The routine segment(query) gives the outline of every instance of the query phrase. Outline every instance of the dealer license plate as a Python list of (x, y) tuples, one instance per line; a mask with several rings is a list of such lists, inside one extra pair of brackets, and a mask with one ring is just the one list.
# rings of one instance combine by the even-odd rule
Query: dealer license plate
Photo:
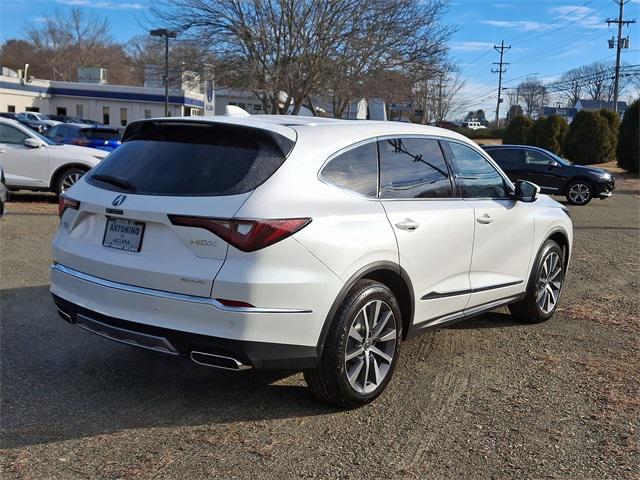
[(108, 217), (106, 224), (105, 233), (103, 239), (103, 246), (133, 252), (140, 252), (145, 225), (144, 223), (128, 219), (114, 218)]

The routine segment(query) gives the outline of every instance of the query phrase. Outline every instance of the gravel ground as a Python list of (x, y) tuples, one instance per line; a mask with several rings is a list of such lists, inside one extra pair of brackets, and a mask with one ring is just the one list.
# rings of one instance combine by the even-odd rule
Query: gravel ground
[(640, 181), (619, 176), (615, 197), (572, 210), (575, 227), (575, 249), (560, 309), (549, 323), (531, 326), (514, 324), (503, 309), (404, 343), (401, 361), (387, 392), (372, 405), (353, 411), (336, 411), (311, 399), (300, 374), (288, 372), (227, 373), (110, 342), (68, 325), (58, 318), (48, 293), (49, 243), (58, 223), (52, 198), (45, 195), (18, 195), (0, 224), (1, 379), (0, 408), (2, 478), (226, 478), (349, 478), (512, 479), (535, 478), (598, 479), (640, 478), (640, 267)]

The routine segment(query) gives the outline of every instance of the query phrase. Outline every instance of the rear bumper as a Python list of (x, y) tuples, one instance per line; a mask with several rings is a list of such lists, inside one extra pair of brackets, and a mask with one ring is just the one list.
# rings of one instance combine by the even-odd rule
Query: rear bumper
[(296, 370), (315, 367), (318, 359), (316, 346), (307, 346), (235, 340), (198, 334), (133, 322), (105, 315), (82, 307), (53, 294), (52, 295), (60, 316), (66, 321), (113, 340), (173, 355), (190, 356), (194, 352), (205, 353), (238, 360), (242, 365), (260, 369), (289, 369)]
[(212, 299), (179, 295), (102, 280), (56, 264), (52, 269), (51, 292), (62, 317), (72, 323), (111, 339), (164, 352), (187, 356), (195, 351), (235, 358), (245, 365), (257, 368), (309, 368), (316, 365), (318, 356), (318, 335), (314, 327), (318, 313), (307, 309), (269, 309), (225, 308)]

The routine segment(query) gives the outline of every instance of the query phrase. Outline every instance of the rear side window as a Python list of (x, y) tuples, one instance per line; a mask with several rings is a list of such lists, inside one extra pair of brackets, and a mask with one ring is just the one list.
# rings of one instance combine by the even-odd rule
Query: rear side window
[[(220, 124), (189, 122), (154, 121), (132, 123), (125, 132), (123, 144), (115, 150), (91, 172), (94, 176), (105, 175), (125, 180), (135, 188), (135, 193), (150, 195), (185, 196), (218, 196), (242, 194), (253, 190), (267, 180), (282, 164), (293, 146), (293, 141), (274, 133), (259, 129)], [(89, 182), (102, 188), (119, 191), (119, 187), (91, 177)]]
[(460, 188), (464, 198), (507, 198), (509, 189), (505, 181), (492, 164), (488, 161), (480, 154), (468, 146), (452, 142), (447, 142), (450, 151), (453, 168), (456, 175), (456, 180)]
[(381, 140), (379, 144), (380, 156), (380, 198), (452, 198), (452, 186), (449, 171), (437, 140), (413, 138), (399, 138), (397, 139)]
[(518, 168), (523, 168), (525, 163), (524, 154), (524, 149), (504, 149), (488, 149), (487, 152), (501, 168), (506, 170)]
[(120, 134), (118, 131), (114, 131), (106, 129), (98, 129), (90, 128), (88, 129), (82, 129), (80, 134), (84, 137), (93, 139), (104, 140), (117, 140), (120, 138)]
[(328, 162), (322, 170), (319, 177), (325, 182), (350, 191), (366, 196), (373, 197), (377, 197), (378, 170), (377, 147), (374, 141), (353, 148), (337, 156)]

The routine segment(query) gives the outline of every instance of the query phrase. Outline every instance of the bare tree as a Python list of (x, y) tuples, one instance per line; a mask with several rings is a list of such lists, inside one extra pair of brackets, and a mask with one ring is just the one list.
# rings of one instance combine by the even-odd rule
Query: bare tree
[(372, 95), (365, 89), (369, 76), (380, 77), (380, 71), (400, 71), (405, 76), (413, 76), (418, 82), (432, 79), (437, 72), (446, 54), (445, 41), (451, 33), (451, 29), (441, 24), (441, 17), (445, 13), (446, 5), (442, 0), (417, 1), (413, 0), (363, 0), (356, 2), (359, 16), (354, 18), (351, 34), (340, 48), (331, 57), (326, 70), (326, 86), (333, 94), (334, 116), (341, 117), (347, 104), (355, 98)]
[(527, 78), (526, 80), (520, 83), (517, 87), (517, 94), (524, 104), (524, 114), (530, 117), (537, 114), (542, 114), (542, 109), (546, 96), (546, 90), (541, 81), (533, 78)]
[(113, 42), (110, 31), (110, 25), (104, 17), (88, 15), (78, 8), (73, 8), (67, 15), (58, 11), (44, 17), (42, 22), (32, 26), (28, 33), (28, 41), (19, 41), (28, 44), (28, 48), (24, 48), (17, 52), (10, 40), (4, 45), (2, 50), (13, 57), (12, 61), (17, 62), (19, 58), (23, 58), (25, 63), (31, 63), (30, 72), (42, 78), (71, 81), (76, 80), (78, 67), (103, 67), (109, 69), (109, 79), (111, 83), (132, 83), (134, 79), (130, 61), (121, 45)]
[(451, 113), (462, 110), (468, 101), (460, 94), (466, 84), (466, 80), (462, 78), (457, 68), (448, 65), (445, 70), (438, 72), (433, 79), (425, 81), (417, 82), (414, 88), (414, 100), (418, 109), (423, 112), (420, 122), (424, 124), (429, 123), (433, 121), (440, 122), (444, 121)]
[(110, 24), (106, 18), (94, 16), (88, 16), (75, 6), (67, 15), (57, 11), (53, 14), (43, 18), (42, 24), (31, 28), (28, 33), (28, 37), (35, 48), (44, 54), (43, 56), (50, 70), (52, 79), (61, 80), (74, 80), (78, 67), (92, 66), (101, 61), (101, 57), (104, 52), (104, 47), (113, 43), (110, 33)]
[(251, 90), (260, 98), (266, 111), (284, 114), (291, 106), (294, 114), (317, 91), (334, 90), (335, 113), (341, 115), (349, 100), (359, 95), (366, 76), (410, 62), (426, 62), (433, 58), (433, 53), (444, 49), (438, 43), (443, 37), (434, 34), (434, 23), (443, 11), (443, 0), (166, 0), (161, 7), (154, 9), (154, 15), (169, 27), (207, 47), (218, 59), (225, 75), (237, 86)]
[(565, 99), (567, 107), (573, 107), (581, 97), (583, 85), (580, 68), (573, 69), (562, 74), (559, 81), (566, 83), (566, 89), (561, 92), (561, 97)]

